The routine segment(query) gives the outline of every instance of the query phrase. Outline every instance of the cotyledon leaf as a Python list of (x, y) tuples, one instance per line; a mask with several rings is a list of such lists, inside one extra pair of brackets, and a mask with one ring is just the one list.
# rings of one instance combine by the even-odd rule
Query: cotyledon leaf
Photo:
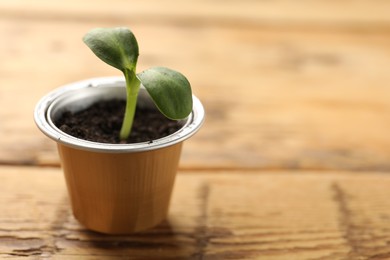
[(142, 84), (148, 92), (159, 110), (168, 118), (177, 120), (185, 118), (192, 112), (192, 93), (190, 84), (185, 76), (178, 72), (164, 67), (155, 67), (146, 70), (138, 74), (137, 75)]
[(136, 65), (139, 53), (137, 40), (132, 32), (128, 28), (122, 27), (118, 27), (116, 28), (96, 28), (89, 31), (83, 38), (83, 40), (88, 47), (92, 50), (95, 55), (108, 64), (122, 71), (126, 69), (131, 70), (135, 70)]

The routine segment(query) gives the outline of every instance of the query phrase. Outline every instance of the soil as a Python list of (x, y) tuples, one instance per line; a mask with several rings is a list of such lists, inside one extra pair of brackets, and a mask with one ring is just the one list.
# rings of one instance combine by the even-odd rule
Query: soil
[(177, 131), (182, 127), (179, 121), (170, 120), (164, 116), (156, 109), (137, 107), (134, 120), (131, 134), (127, 140), (122, 141), (118, 138), (123, 119), (126, 102), (123, 100), (110, 100), (93, 104), (84, 110), (74, 113), (68, 111), (64, 112), (60, 118), (54, 123), (58, 128), (64, 132), (77, 138), (102, 143), (122, 144), (127, 143), (152, 142), (152, 141), (169, 135)]

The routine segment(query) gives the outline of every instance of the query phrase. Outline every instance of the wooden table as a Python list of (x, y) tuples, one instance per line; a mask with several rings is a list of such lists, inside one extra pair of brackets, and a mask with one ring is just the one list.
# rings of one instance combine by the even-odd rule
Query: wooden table
[[(0, 8), (0, 257), (9, 259), (151, 259), (390, 259), (390, 2), (381, 0), (363, 1), (288, 0), (272, 1), (185, 1), (171, 0), (97, 1), (1, 0)], [(86, 78), (121, 74), (95, 58), (80, 39), (92, 27), (108, 27), (126, 25), (136, 33), (140, 46), (139, 71), (151, 66), (162, 65), (182, 71), (192, 82), (193, 90), (206, 106), (207, 118), (203, 129), (185, 144), (168, 220), (155, 229), (129, 236), (107, 236), (88, 231), (75, 221), (71, 213), (64, 182), (54, 144), (36, 129), (32, 117), (33, 108), (40, 97), (60, 85)]]

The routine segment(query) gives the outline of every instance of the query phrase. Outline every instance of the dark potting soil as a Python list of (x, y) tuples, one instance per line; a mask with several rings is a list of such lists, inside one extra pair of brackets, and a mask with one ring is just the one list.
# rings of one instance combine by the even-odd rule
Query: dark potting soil
[(64, 132), (75, 137), (86, 140), (103, 143), (109, 143), (116, 144), (146, 142), (167, 136), (175, 132), (181, 128), (181, 124), (177, 121), (171, 120), (162, 115), (157, 109), (145, 108), (137, 107), (134, 120), (131, 134), (126, 141), (120, 141), (119, 136), (124, 114), (126, 102), (123, 100), (110, 100), (93, 104), (84, 110), (74, 113), (68, 111), (64, 112), (60, 118), (54, 123), (58, 128)]

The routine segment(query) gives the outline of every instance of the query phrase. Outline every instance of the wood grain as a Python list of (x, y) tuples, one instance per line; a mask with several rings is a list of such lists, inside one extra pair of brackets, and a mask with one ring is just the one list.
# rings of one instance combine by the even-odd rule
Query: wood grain
[(85, 230), (71, 215), (63, 176), (59, 169), (26, 167), (0, 167), (1, 184), (0, 207), (0, 257), (7, 258), (29, 257), (56, 259), (301, 259), (387, 259), (390, 255), (390, 231), (388, 227), (390, 208), (388, 204), (390, 177), (387, 173), (368, 172), (364, 173), (332, 172), (324, 174), (313, 172), (265, 172), (257, 174), (244, 174), (239, 171), (235, 173), (191, 172), (178, 175), (168, 220), (152, 230), (128, 236), (107, 236)]
[(116, 1), (114, 5), (110, 1), (98, 0), (93, 3), (71, 0), (64, 2), (55, 2), (48, 0), (36, 0), (33, 4), (25, 0), (1, 0), (0, 5), (0, 13), (2, 17), (32, 20), (56, 20), (88, 22), (97, 21), (104, 24), (111, 23), (130, 23), (169, 24), (175, 26), (182, 24), (201, 26), (207, 26), (214, 25), (232, 27), (251, 26), (267, 28), (281, 28), (319, 30), (329, 30), (390, 31), (390, 19), (389, 15), (390, 3), (382, 0), (374, 0), (370, 1), (358, 0), (352, 1), (302, 0), (298, 2), (293, 2), (288, 0), (260, 1), (249, 0), (211, 1), (188, 1), (166, 0), (162, 3), (157, 0), (144, 1), (140, 0), (134, 0), (130, 2), (122, 0)]
[[(0, 259), (211, 259), (301, 259), (305, 260), (390, 259), (389, 199), (390, 172), (390, 88), (390, 2), (381, 0), (364, 1), (291, 0), (257, 1), (252, 0), (204, 1), (151, 0), (117, 1), (97, 0), (93, 2), (36, 0), (1, 0), (0, 8)], [(82, 44), (81, 36), (92, 27), (129, 26), (136, 33), (140, 46), (139, 72), (151, 66), (162, 65), (182, 71), (191, 81), (194, 92), (205, 105), (207, 117), (204, 127), (197, 135), (185, 143), (168, 219), (154, 229), (128, 236), (107, 236), (86, 230), (72, 215), (55, 145), (38, 131), (32, 119), (34, 106), (40, 97), (57, 86), (90, 77), (120, 74), (101, 62)]]

